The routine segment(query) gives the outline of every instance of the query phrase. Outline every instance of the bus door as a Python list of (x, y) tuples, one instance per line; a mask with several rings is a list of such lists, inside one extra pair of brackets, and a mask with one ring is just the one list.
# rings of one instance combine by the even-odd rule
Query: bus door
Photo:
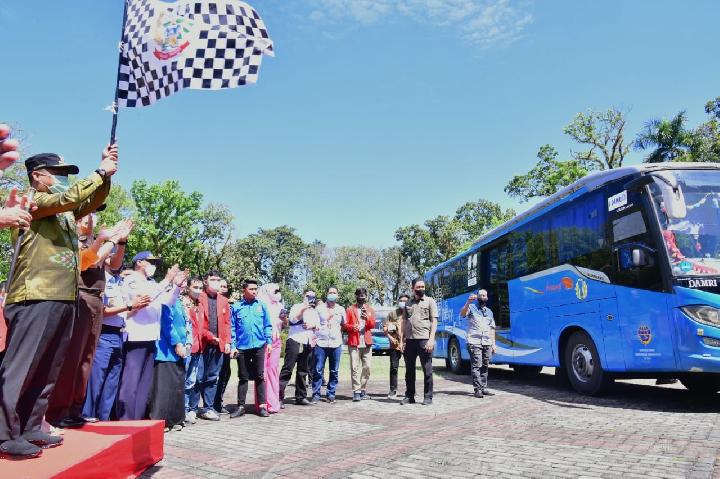
[(628, 370), (643, 371), (653, 371), (672, 370), (676, 368), (676, 360), (674, 351), (675, 333), (667, 302), (668, 294), (663, 292), (662, 275), (660, 264), (660, 249), (654, 240), (650, 230), (647, 212), (643, 207), (643, 199), (639, 193), (632, 191), (619, 191), (609, 199), (620, 198), (620, 200), (609, 201), (610, 217), (614, 264), (614, 278), (618, 307), (618, 324), (622, 331), (623, 343), (618, 345), (625, 351), (625, 363)]

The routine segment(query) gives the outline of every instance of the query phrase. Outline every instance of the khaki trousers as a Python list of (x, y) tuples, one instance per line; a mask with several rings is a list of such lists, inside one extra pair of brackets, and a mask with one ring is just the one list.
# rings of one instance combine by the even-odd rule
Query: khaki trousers
[(353, 392), (365, 391), (370, 377), (371, 369), (372, 346), (362, 347), (352, 346), (348, 346), (350, 358), (351, 378)]

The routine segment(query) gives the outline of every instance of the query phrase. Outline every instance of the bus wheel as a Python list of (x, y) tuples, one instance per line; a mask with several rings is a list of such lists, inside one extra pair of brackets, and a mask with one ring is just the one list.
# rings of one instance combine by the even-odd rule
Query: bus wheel
[(524, 365), (518, 365), (516, 364), (511, 366), (516, 375), (525, 378), (532, 378), (536, 377), (540, 374), (542, 370), (542, 366)]
[(700, 375), (698, 376), (687, 376), (680, 379), (681, 383), (693, 394), (708, 395), (716, 394), (720, 389), (720, 378)]
[(462, 370), (462, 358), (460, 349), (459, 344), (456, 338), (451, 338), (448, 345), (448, 355), (446, 359), (446, 368), (450, 370), (453, 374), (461, 374)]
[(595, 344), (588, 334), (582, 331), (577, 331), (570, 336), (565, 349), (565, 362), (568, 378), (573, 388), (581, 394), (586, 395), (593, 396), (601, 394), (613, 380), (603, 371)]

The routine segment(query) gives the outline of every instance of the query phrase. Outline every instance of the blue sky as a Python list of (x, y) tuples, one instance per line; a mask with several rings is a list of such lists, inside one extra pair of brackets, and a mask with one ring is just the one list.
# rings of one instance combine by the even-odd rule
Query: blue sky
[[(577, 112), (614, 106), (629, 109), (628, 133), (633, 137), (651, 117), (668, 117), (686, 108), (691, 126), (705, 120), (703, 104), (720, 93), (716, 22), (720, 14), (720, 2), (538, 0), (256, 0), (251, 3), (262, 15), (275, 42), (277, 58), (265, 58), (257, 86), (215, 92), (186, 90), (146, 108), (120, 111), (118, 135), (121, 146), (121, 171), (115, 179), (125, 186), (142, 177), (152, 182), (178, 178), (185, 189), (202, 191), (207, 201), (226, 203), (235, 212), (238, 235), (284, 224), (294, 225), (305, 240), (320, 239), (333, 246), (355, 244), (389, 246), (396, 228), (454, 211), (461, 203), (482, 197), (523, 210), (502, 192), (511, 176), (529, 170), (539, 146), (551, 142), (567, 157), (571, 148), (561, 130)], [(3, 0), (0, 6), (0, 47), (3, 68), (0, 77), (0, 118), (21, 125), (28, 136), (28, 153), (56, 150), (87, 173), (96, 167), (102, 147), (108, 140), (111, 117), (103, 108), (112, 102), (122, 6), (121, 0), (85, 0), (61, 1)], [(634, 153), (629, 163), (639, 162), (642, 156)]]

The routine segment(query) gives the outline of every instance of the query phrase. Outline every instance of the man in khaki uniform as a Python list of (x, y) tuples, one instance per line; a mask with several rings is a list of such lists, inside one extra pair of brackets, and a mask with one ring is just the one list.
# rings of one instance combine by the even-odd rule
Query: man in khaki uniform
[(404, 347), (406, 394), (400, 405), (415, 403), (415, 368), (416, 360), (419, 355), (424, 377), (424, 396), (423, 405), (432, 405), (433, 383), (432, 352), (434, 348), (435, 336), (437, 327), (438, 311), (437, 305), (434, 299), (425, 295), (425, 284), (423, 279), (419, 277), (412, 281), (413, 297), (405, 305), (405, 319), (402, 329), (402, 333), (405, 343)]
[(110, 177), (117, 169), (117, 148), (114, 144), (104, 150), (99, 169), (86, 178), (70, 185), (68, 175), (80, 172), (76, 166), (66, 165), (58, 155), (50, 153), (35, 155), (25, 161), (31, 186), (37, 190), (35, 197), (37, 208), (32, 214), (33, 220), (28, 231), (23, 235), (15, 268), (8, 289), (5, 311), (9, 332), (6, 355), (0, 370), (0, 454), (19, 459), (39, 456), (42, 448), (57, 446), (62, 443), (62, 437), (49, 435), (41, 431), (42, 420), (48, 406), (48, 399), (55, 386), (74, 325), (79, 276), (78, 241), (75, 221), (97, 209), (104, 201), (110, 191)]

